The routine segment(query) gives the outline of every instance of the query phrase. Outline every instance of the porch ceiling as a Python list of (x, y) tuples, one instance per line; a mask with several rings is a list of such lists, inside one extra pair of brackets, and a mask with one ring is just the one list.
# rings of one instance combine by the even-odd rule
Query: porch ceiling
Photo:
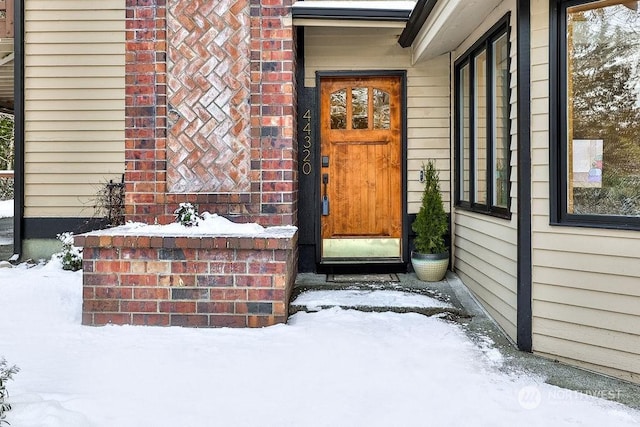
[(387, 0), (370, 1), (354, 0), (306, 0), (294, 2), (292, 9), (293, 25), (304, 26), (364, 27), (391, 27), (404, 28), (415, 5), (415, 1)]
[(451, 51), (457, 48), (485, 19), (503, 0), (438, 0), (435, 4), (412, 42), (413, 50), (413, 62), (417, 63)]

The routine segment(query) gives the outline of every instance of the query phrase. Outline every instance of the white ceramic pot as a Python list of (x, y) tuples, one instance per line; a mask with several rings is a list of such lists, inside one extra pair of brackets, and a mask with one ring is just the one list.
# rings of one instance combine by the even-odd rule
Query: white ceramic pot
[(411, 259), (414, 271), (415, 271), (418, 278), (423, 281), (432, 282), (442, 281), (446, 273), (449, 262), (449, 253), (447, 252), (439, 254), (423, 254), (412, 251), (411, 255)]

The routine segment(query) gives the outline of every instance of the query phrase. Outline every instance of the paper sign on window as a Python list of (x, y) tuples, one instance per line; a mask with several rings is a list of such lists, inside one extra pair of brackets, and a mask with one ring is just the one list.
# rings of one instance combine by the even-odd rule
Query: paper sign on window
[(602, 187), (603, 150), (603, 140), (573, 140), (572, 145), (573, 187)]

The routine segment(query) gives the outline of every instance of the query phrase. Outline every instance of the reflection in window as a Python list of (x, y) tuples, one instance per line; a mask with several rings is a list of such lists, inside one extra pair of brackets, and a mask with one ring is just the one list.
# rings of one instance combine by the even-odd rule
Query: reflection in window
[(347, 93), (345, 88), (340, 90), (332, 93), (330, 97), (330, 102), (331, 110), (330, 108), (331, 129), (346, 129), (347, 117), (347, 113), (346, 104), (347, 102), (346, 97)]
[(508, 19), (504, 18), (471, 49), (455, 62), (455, 111), (456, 207), (507, 218), (510, 216), (510, 201), (508, 188), (510, 168), (509, 95), (509, 66)]
[(374, 129), (390, 129), (390, 97), (389, 93), (378, 89), (373, 88), (374, 112)]
[(640, 44), (640, 10), (636, 1), (608, 1), (604, 2), (589, 2), (566, 8), (566, 39), (562, 39), (567, 68), (561, 73), (566, 76), (566, 100), (564, 118), (560, 120), (560, 126), (567, 126), (562, 135), (566, 149), (562, 179), (565, 183), (566, 197), (560, 202), (567, 214), (640, 217), (640, 56), (637, 51)]
[(458, 93), (459, 111), (459, 115), (458, 133), (462, 146), (460, 151), (458, 168), (460, 174), (459, 178), (460, 194), (461, 200), (470, 201), (470, 187), (469, 183), (470, 175), (470, 107), (470, 89), (469, 64), (466, 64), (460, 71), (459, 76), (461, 89)]
[(486, 51), (483, 51), (475, 57), (474, 61), (475, 77), (474, 82), (475, 104), (474, 116), (475, 150), (474, 157), (475, 161), (474, 182), (475, 191), (474, 198), (475, 203), (486, 204), (487, 200), (487, 188), (486, 184), (487, 166), (487, 94), (486, 79), (487, 55)]
[(368, 120), (369, 115), (368, 112), (368, 88), (364, 87), (352, 88), (352, 129), (368, 129), (369, 125)]
[(506, 34), (493, 42), (493, 111), (492, 115), (494, 132), (493, 155), (492, 163), (493, 165), (493, 178), (495, 182), (493, 197), (493, 205), (506, 208), (508, 195), (508, 176), (507, 176), (509, 157), (509, 141), (508, 116), (507, 112), (508, 104), (508, 46)]

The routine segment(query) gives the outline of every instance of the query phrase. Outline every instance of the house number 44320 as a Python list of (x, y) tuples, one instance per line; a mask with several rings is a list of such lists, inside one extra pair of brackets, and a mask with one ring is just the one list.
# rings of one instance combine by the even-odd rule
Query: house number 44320
[(311, 114), (310, 110), (306, 110), (306, 111), (302, 117), (303, 119), (303, 126), (302, 133), (303, 137), (302, 150), (302, 171), (304, 175), (310, 175), (312, 171), (311, 154), (312, 145), (311, 118)]

